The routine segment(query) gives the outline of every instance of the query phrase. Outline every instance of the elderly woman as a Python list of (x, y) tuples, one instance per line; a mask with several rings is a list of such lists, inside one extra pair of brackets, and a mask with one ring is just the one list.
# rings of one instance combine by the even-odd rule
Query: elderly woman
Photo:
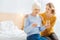
[[(33, 10), (31, 14), (25, 17), (24, 24), (24, 30), (27, 35), (27, 40), (49, 40), (44, 37), (41, 37), (40, 34), (40, 32), (45, 30), (46, 28), (50, 28), (48, 27), (45, 25), (46, 26), (42, 25), (42, 19), (38, 14), (40, 11), (40, 6), (35, 3), (33, 6)], [(43, 26), (43, 27), (42, 28), (42, 26)]]

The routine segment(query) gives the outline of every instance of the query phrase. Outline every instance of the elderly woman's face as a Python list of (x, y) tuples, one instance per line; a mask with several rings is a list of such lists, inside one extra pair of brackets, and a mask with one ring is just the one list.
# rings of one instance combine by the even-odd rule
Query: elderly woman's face
[(37, 14), (40, 12), (40, 9), (33, 9), (33, 12)]

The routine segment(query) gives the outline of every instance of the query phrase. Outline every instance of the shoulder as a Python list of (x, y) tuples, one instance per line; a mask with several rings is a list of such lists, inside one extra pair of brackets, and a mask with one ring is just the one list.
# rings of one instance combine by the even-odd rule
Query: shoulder
[(56, 18), (56, 16), (53, 17)]
[(24, 16), (26, 17), (24, 18), (28, 18), (28, 14)]
[(30, 14), (26, 14), (25, 17), (26, 19), (30, 19), (31, 17), (31, 15)]
[(56, 20), (56, 16), (55, 15), (51, 18), (55, 20)]
[(31, 15), (27, 14), (26, 13), (25, 18), (27, 18)]
[(39, 16), (44, 16), (45, 15), (45, 11), (44, 13), (40, 13)]
[(39, 15), (39, 19), (43, 20), (43, 17)]

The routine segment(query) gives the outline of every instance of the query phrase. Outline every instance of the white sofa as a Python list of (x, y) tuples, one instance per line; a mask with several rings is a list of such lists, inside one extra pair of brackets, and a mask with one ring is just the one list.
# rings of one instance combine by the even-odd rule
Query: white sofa
[(12, 14), (8, 13), (0, 13), (0, 40), (26, 40), (26, 36), (27, 36), (23, 30), (20, 30), (24, 28), (23, 27), (24, 15), (22, 14), (14, 14), (10, 13)]
[(16, 25), (14, 25), (13, 21), (3, 21), (1, 22), (0, 23), (0, 40), (26, 40), (26, 35), (24, 31), (19, 29), (18, 28)]

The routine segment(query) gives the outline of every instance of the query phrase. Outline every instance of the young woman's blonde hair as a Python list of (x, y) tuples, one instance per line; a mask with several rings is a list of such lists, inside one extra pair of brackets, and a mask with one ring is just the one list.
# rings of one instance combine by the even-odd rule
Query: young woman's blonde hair
[(55, 14), (55, 8), (53, 4), (51, 3), (47, 3), (46, 6), (49, 6), (47, 7), (51, 8), (51, 13), (54, 14)]

